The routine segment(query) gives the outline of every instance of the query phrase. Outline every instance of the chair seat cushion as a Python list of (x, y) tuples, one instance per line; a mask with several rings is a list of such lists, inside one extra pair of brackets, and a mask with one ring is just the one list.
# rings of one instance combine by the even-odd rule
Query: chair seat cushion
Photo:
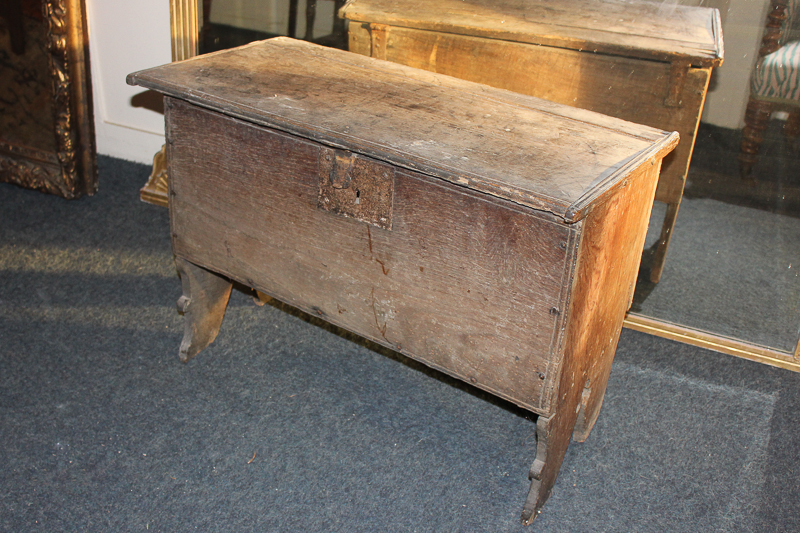
[(762, 59), (752, 79), (751, 90), (755, 96), (772, 100), (791, 100), (800, 102), (800, 41), (795, 41), (787, 44)]

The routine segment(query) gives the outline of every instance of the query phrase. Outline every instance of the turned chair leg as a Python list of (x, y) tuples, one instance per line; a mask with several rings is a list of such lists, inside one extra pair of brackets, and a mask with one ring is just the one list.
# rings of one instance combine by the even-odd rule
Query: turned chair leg
[(783, 131), (785, 136), (793, 139), (799, 137), (800, 137), (800, 109), (796, 108), (790, 111), (787, 119), (784, 125)]
[(309, 41), (313, 41), (313, 33), (316, 15), (316, 0), (307, 0), (306, 13), (306, 28), (305, 33), (304, 40)]
[(771, 103), (759, 100), (751, 97), (746, 108), (745, 119), (745, 126), (742, 131), (742, 142), (740, 148), (740, 153), (738, 158), (741, 176), (745, 179), (749, 178), (753, 167), (758, 159), (758, 154), (763, 138), (764, 131), (766, 130), (773, 107)]

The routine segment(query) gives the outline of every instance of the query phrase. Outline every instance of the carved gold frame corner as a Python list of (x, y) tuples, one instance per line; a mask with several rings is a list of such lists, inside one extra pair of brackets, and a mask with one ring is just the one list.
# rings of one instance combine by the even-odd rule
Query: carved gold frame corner
[(51, 97), (54, 111), (53, 130), (55, 137), (55, 151), (45, 150), (32, 146), (18, 144), (0, 139), (0, 181), (13, 183), (25, 187), (71, 199), (96, 192), (97, 188), (96, 155), (89, 62), (85, 4), (83, 0), (42, 0), (44, 23), (46, 27), (46, 48), (48, 59), (48, 76), (51, 82)]
[[(179, 61), (196, 56), (199, 52), (199, 22), (201, 14), (197, 0), (170, 0), (170, 22), (172, 61)], [(147, 182), (140, 192), (140, 200), (156, 205), (168, 207), (168, 176), (166, 152), (165, 144), (153, 159), (153, 169)]]

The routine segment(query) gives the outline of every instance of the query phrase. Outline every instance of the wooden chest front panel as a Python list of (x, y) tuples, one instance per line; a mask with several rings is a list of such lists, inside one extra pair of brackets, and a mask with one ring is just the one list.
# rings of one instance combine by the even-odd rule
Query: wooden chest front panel
[[(681, 137), (678, 147), (664, 159), (656, 200), (668, 202), (680, 201), (712, 67), (691, 67), (687, 63), (685, 76), (678, 86), (670, 63), (487, 38), (351, 21), (349, 28), (349, 49), (353, 52), (528, 95), (669, 131), (678, 131)], [(676, 89), (680, 90), (675, 96), (670, 94)], [(670, 97), (680, 102), (671, 102)]]
[(320, 156), (328, 150), (321, 145), (167, 98), (167, 130), (171, 184), (170, 205), (174, 252), (180, 257), (217, 271), (335, 324), (422, 361), (538, 413), (543, 413), (557, 381), (556, 367), (563, 350), (561, 343), (581, 223), (568, 225), (549, 215), (427, 176), (399, 169), (395, 173), (392, 224), (390, 230), (318, 209)]

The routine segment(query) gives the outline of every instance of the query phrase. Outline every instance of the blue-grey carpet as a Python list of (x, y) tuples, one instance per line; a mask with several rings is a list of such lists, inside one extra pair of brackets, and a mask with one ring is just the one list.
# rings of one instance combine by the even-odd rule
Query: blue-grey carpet
[[(683, 198), (661, 281), (655, 285), (640, 282), (634, 309), (639, 314), (792, 353), (797, 345), (800, 326), (800, 218), (727, 203), (707, 198)], [(646, 247), (650, 247), (658, 241), (666, 205), (657, 201), (652, 212)]]
[(187, 365), (177, 361), (183, 321), (174, 308), (181, 289), (170, 254), (167, 210), (139, 202), (138, 191), (148, 173), (147, 167), (101, 156), (99, 194), (72, 202), (0, 184), (0, 531), (438, 532), (763, 532), (800, 531), (800, 375), (624, 330), (600, 420), (586, 443), (572, 443), (550, 500), (533, 526), (522, 528), (518, 519), (528, 486), (527, 472), (535, 454), (535, 417), (388, 352), (356, 341), (301, 314), (276, 305), (256, 306), (246, 292), (235, 291), (218, 340)]

